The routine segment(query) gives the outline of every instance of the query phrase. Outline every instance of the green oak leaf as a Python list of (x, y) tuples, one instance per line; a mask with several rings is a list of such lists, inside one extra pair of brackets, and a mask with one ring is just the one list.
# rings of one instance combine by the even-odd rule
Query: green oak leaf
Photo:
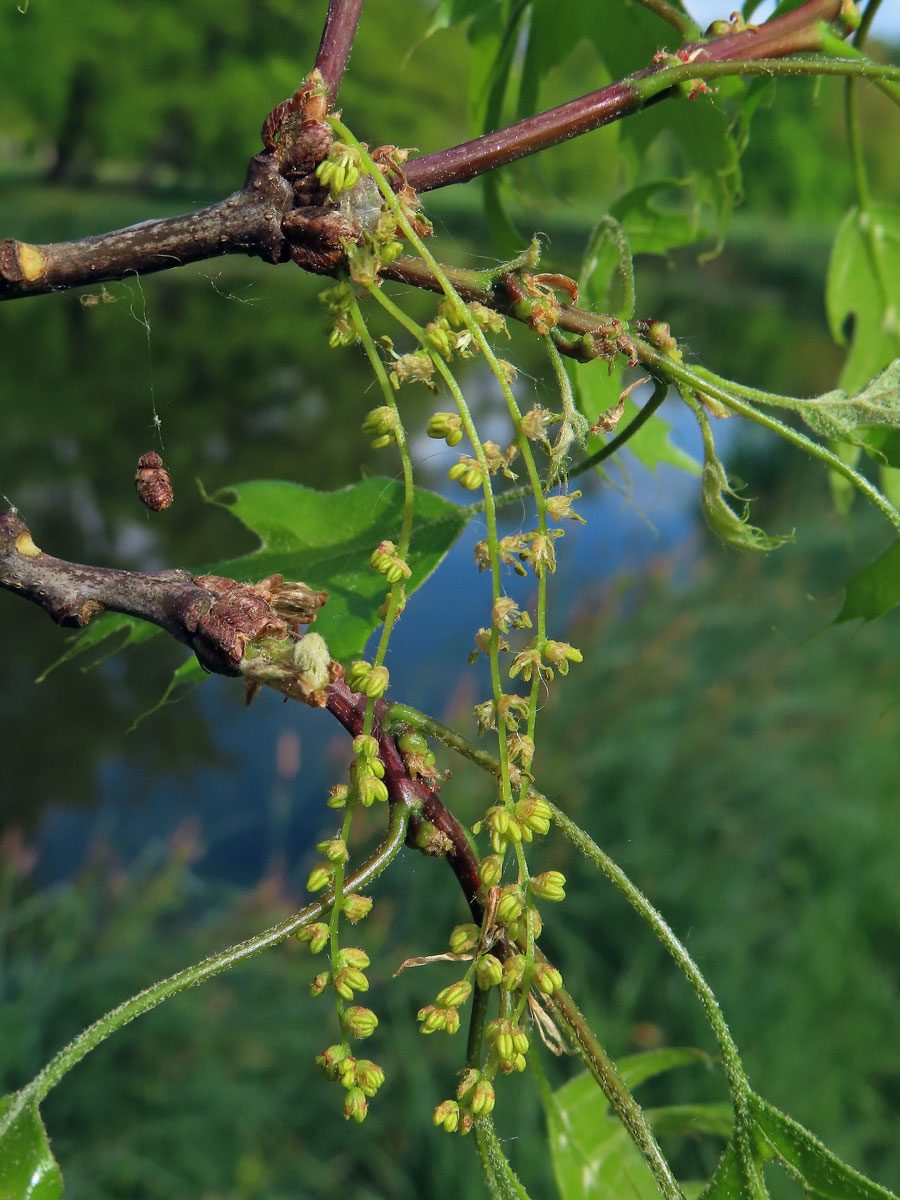
[(833, 623), (857, 619), (871, 621), (883, 615), (900, 603), (900, 539), (896, 539), (882, 554), (847, 581), (844, 603)]
[[(585, 1200), (605, 1197), (614, 1200), (627, 1195), (642, 1200), (656, 1200), (659, 1193), (653, 1177), (625, 1128), (609, 1109), (609, 1105), (592, 1076), (585, 1072), (556, 1090), (546, 1108), (554, 1173), (562, 1200)], [(727, 1139), (731, 1130), (730, 1106), (698, 1104), (648, 1110), (645, 1115), (656, 1134), (671, 1135), (706, 1133)], [(619, 1061), (620, 1074), (629, 1088), (671, 1069), (709, 1061), (702, 1052), (688, 1048), (674, 1048), (648, 1052)], [(688, 1185), (686, 1190), (695, 1195), (701, 1190), (701, 1185)]]
[[(63, 1181), (59, 1167), (50, 1149), (48, 1138), (36, 1104), (32, 1103), (24, 1106), (0, 1136), (0, 1199), (5, 1200), (59, 1200), (63, 1193)], [(9, 1111), (16, 1099), (13, 1095), (0, 1098), (0, 1118)]]
[(846, 215), (838, 231), (830, 259), (826, 288), (826, 305), (830, 327), (837, 343), (849, 346), (849, 354), (839, 381), (841, 387), (851, 394), (861, 391), (876, 374), (900, 356), (900, 206), (877, 205), (864, 210), (853, 208)]
[(838, 1158), (801, 1125), (758, 1096), (751, 1095), (751, 1110), (757, 1129), (764, 1137), (768, 1152), (790, 1168), (802, 1178), (807, 1194), (826, 1200), (897, 1200), (893, 1193), (869, 1180)]

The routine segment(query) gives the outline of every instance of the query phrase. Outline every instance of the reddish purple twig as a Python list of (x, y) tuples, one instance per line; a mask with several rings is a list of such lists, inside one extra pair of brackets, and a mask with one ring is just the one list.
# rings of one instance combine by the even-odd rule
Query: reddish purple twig
[[(649, 78), (671, 66), (671, 62), (662, 62), (590, 94), (452, 148), (407, 161), (404, 169), (408, 183), (419, 193), (469, 179), (605, 125), (645, 106), (648, 102), (634, 81)], [(678, 50), (676, 57), (682, 61), (717, 61), (774, 58), (819, 48), (819, 24), (839, 17), (842, 0), (808, 0), (796, 10), (759, 26), (703, 43), (688, 44)], [(648, 101), (654, 102), (668, 93), (659, 93)]]
[(324, 28), (315, 64), (327, 87), (328, 110), (334, 107), (341, 81), (348, 61), (359, 22), (364, 0), (330, 0)]

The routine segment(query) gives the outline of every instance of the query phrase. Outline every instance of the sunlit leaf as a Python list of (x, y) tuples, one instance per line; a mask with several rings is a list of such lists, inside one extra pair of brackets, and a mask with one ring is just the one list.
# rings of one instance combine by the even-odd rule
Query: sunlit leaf
[[(659, 1193), (653, 1176), (623, 1125), (611, 1112), (607, 1100), (590, 1074), (585, 1073), (563, 1085), (554, 1095), (547, 1112), (554, 1172), (562, 1200), (585, 1200), (607, 1197), (611, 1200), (627, 1195), (644, 1200), (656, 1200)], [(731, 1111), (729, 1106), (698, 1104), (648, 1110), (645, 1115), (654, 1131), (660, 1134), (709, 1134), (727, 1138), (731, 1127)], [(702, 1052), (687, 1047), (653, 1051), (623, 1059), (619, 1065), (621, 1076), (629, 1088), (671, 1069), (710, 1061)]]
[[(258, 549), (242, 557), (197, 568), (195, 572), (219, 574), (243, 581), (255, 581), (276, 573), (328, 591), (329, 601), (317, 616), (315, 629), (323, 635), (334, 658), (345, 661), (361, 654), (368, 637), (380, 623), (377, 613), (387, 591), (385, 579), (369, 567), (369, 557), (382, 539), (398, 540), (403, 515), (404, 489), (399, 482), (372, 477), (340, 491), (323, 492), (283, 481), (254, 481), (223, 489), (208, 499), (231, 512), (260, 539)], [(410, 596), (436, 568), (463, 529), (469, 517), (466, 510), (426, 490), (417, 488), (409, 562), (412, 574), (406, 586)], [(131, 617), (105, 613), (80, 633), (64, 657), (71, 658), (126, 630), (123, 646), (145, 640), (161, 631)], [(190, 683), (200, 677), (193, 671), (189, 677), (177, 677), (172, 684)]]
[(809, 1193), (825, 1200), (897, 1200), (893, 1193), (868, 1179), (843, 1162), (803, 1127), (755, 1094), (751, 1099), (751, 1109), (758, 1128), (766, 1138), (771, 1153), (801, 1176)]
[[(0, 1199), (5, 1200), (58, 1200), (63, 1194), (62, 1175), (50, 1149), (48, 1140), (36, 1103), (23, 1107), (0, 1139)], [(15, 1101), (14, 1095), (0, 1098), (0, 1117), (7, 1112)]]
[(900, 603), (900, 538), (873, 561), (847, 581), (845, 598), (842, 608), (835, 618), (835, 623), (858, 619), (870, 621), (880, 617)]
[(867, 210), (850, 209), (840, 227), (831, 253), (826, 290), (827, 313), (833, 336), (841, 345), (849, 345), (849, 354), (840, 378), (840, 386), (851, 395), (863, 389), (874, 376), (900, 355), (900, 206), (877, 205)]

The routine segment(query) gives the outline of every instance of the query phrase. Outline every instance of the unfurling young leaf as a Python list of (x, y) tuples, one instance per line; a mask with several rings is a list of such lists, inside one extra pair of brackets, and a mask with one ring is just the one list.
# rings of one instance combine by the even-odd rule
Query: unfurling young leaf
[(880, 458), (883, 452), (882, 445), (891, 432), (900, 430), (900, 358), (893, 361), (862, 390), (853, 396), (840, 388), (811, 399), (797, 399), (785, 397), (771, 398), (768, 402), (795, 411), (813, 431), (824, 438), (853, 445), (862, 445)]
[(717, 456), (709, 420), (705, 408), (693, 394), (682, 391), (682, 397), (695, 414), (702, 434), (704, 447), (704, 461), (701, 490), (701, 507), (709, 527), (724, 544), (743, 551), (770, 551), (793, 539), (793, 535), (768, 535), (761, 529), (749, 523), (749, 502), (741, 500), (742, 513), (735, 512), (726, 497), (738, 495), (730, 485), (725, 468)]

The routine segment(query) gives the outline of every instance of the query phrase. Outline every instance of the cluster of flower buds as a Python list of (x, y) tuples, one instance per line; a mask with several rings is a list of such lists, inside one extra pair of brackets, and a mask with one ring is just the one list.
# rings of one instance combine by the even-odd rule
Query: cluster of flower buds
[(426, 431), (428, 436), (435, 439), (443, 439), (451, 449), (460, 443), (463, 437), (462, 422), (458, 413), (444, 412), (437, 412), (430, 418)]
[(478, 460), (468, 455), (461, 455), (457, 463), (450, 468), (448, 474), (449, 480), (459, 482), (461, 486), (469, 490), (477, 490), (483, 487), (485, 479), (485, 475), (482, 467)]
[(537, 899), (552, 902), (560, 902), (565, 899), (565, 877), (561, 872), (554, 870), (549, 870), (532, 877), (529, 882), (529, 892)]
[(363, 433), (373, 439), (371, 443), (373, 449), (381, 449), (394, 443), (396, 439), (396, 430), (398, 415), (394, 408), (384, 405), (370, 410), (363, 422), (361, 428)]
[(512, 811), (501, 805), (495, 805), (488, 809), (483, 819), (473, 826), (473, 831), (476, 835), (483, 829), (488, 832), (492, 848), (496, 854), (502, 854), (509, 845), (531, 841), (535, 832), (543, 835), (547, 833), (550, 823), (551, 811), (546, 801), (528, 796), (518, 802)]
[(358, 660), (352, 664), (345, 677), (347, 685), (353, 692), (361, 692), (370, 697), (378, 699), (385, 694), (389, 680), (389, 673), (387, 668), (383, 666), (374, 667), (366, 661)]
[(433, 1113), (433, 1123), (450, 1133), (457, 1132), (461, 1135), (467, 1134), (472, 1128), (474, 1117), (489, 1114), (495, 1106), (495, 1094), (493, 1086), (486, 1074), (476, 1069), (468, 1068), (464, 1073), (458, 1088), (456, 1099), (444, 1101), (436, 1107)]
[(330, 348), (335, 348), (339, 346), (353, 344), (357, 338), (349, 313), (355, 301), (355, 293), (348, 283), (343, 282), (324, 290), (319, 295), (319, 300), (328, 310), (332, 316), (326, 326)]
[(402, 252), (402, 243), (394, 237), (392, 230), (381, 233), (377, 230), (373, 233), (363, 233), (358, 242), (344, 241), (343, 246), (350, 275), (353, 281), (363, 287), (370, 288), (375, 284), (380, 270), (398, 257)]
[(327, 187), (333, 201), (337, 201), (343, 191), (348, 191), (355, 187), (360, 177), (360, 159), (359, 152), (356, 148), (340, 142), (333, 142), (327, 157), (318, 166), (315, 173), (322, 187)]
[[(362, 950), (350, 947), (342, 949), (335, 956), (335, 968), (334, 972), (324, 971), (316, 975), (310, 988), (310, 995), (315, 996), (321, 995), (330, 985), (343, 1000), (353, 1001), (355, 992), (368, 990), (369, 985), (364, 969), (370, 965), (369, 957)], [(364, 1029), (368, 1028), (368, 1032), (353, 1032), (354, 1037), (366, 1037), (373, 1031), (377, 1024), (377, 1017), (367, 1009), (359, 1009), (354, 1018), (355, 1028)]]
[(490, 1047), (490, 1061), (502, 1072), (507, 1074), (516, 1071), (524, 1071), (526, 1064), (525, 1056), (529, 1048), (528, 1038), (521, 1027), (504, 1018), (496, 1018), (487, 1025), (485, 1035)]
[(384, 1082), (385, 1076), (383, 1070), (371, 1060), (355, 1058), (345, 1045), (332, 1045), (318, 1055), (315, 1061), (323, 1070), (327, 1079), (340, 1082), (347, 1092), (344, 1105), (344, 1118), (362, 1122), (367, 1114), (367, 1100), (375, 1095)]
[(420, 1023), (420, 1032), (427, 1035), (442, 1030), (451, 1035), (457, 1032), (460, 1025), (458, 1009), (467, 1002), (472, 992), (472, 985), (466, 980), (461, 980), (439, 991), (434, 1004), (426, 1006), (419, 1010), (417, 1018)]
[(452, 358), (453, 352), (456, 347), (457, 340), (446, 318), (440, 318), (436, 321), (430, 322), (424, 327), (424, 337), (430, 349), (444, 359), (448, 361)]
[(377, 801), (382, 802), (388, 800), (388, 790), (383, 778), (385, 769), (379, 754), (378, 740), (370, 735), (358, 735), (353, 742), (355, 759), (351, 768), (351, 776), (363, 807), (369, 807)]
[(409, 579), (412, 573), (411, 569), (405, 560), (397, 554), (395, 544), (391, 541), (383, 540), (370, 557), (370, 564), (373, 568), (384, 576), (391, 585)]

